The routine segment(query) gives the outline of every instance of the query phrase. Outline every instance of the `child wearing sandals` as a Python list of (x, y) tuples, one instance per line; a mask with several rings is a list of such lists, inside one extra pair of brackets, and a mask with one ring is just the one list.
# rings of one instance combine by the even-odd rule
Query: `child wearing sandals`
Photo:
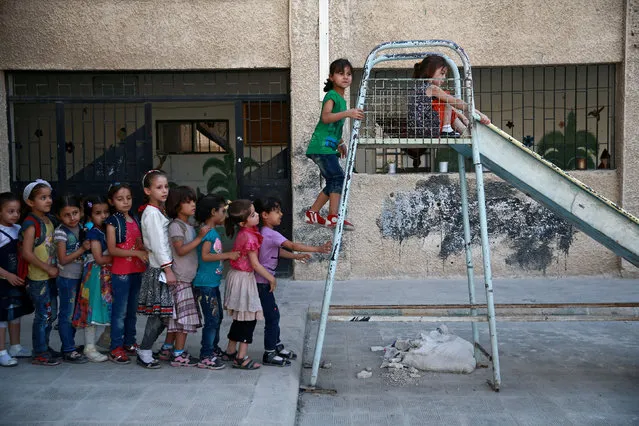
[[(17, 223), (20, 218), (20, 201), (17, 196), (9, 192), (0, 194), (0, 367), (12, 367), (18, 364), (17, 358), (31, 357), (31, 351), (24, 348), (20, 345), (20, 318), (33, 312), (33, 307), (25, 289), (25, 281), (17, 275), (18, 267), (18, 238), (20, 227)], [(6, 350), (6, 333), (9, 328), (10, 348)]]
[(223, 270), (222, 260), (237, 260), (240, 253), (235, 251), (223, 253), (221, 239), (215, 227), (224, 224), (227, 205), (224, 198), (217, 195), (209, 194), (200, 199), (197, 204), (196, 213), (196, 220), (209, 229), (198, 248), (198, 269), (193, 283), (204, 321), (202, 332), (199, 367), (215, 370), (222, 369), (225, 365), (221, 360), (223, 352), (218, 346), (220, 327), (223, 317), (223, 311), (219, 287), (221, 283)]
[(112, 302), (109, 358), (114, 362), (121, 365), (130, 364), (129, 356), (135, 355), (137, 347), (136, 340), (136, 317), (141, 278), (141, 273), (145, 271), (148, 254), (142, 247), (140, 224), (137, 216), (130, 214), (133, 202), (130, 187), (125, 183), (116, 182), (110, 186), (107, 197), (113, 214), (106, 219), (106, 238), (108, 251), (112, 258), (111, 276), (112, 292)]
[[(305, 252), (330, 253), (331, 249), (330, 241), (321, 246), (310, 246), (290, 241), (273, 228), (280, 225), (283, 214), (281, 210), (281, 203), (277, 198), (269, 197), (263, 200), (256, 200), (254, 204), (263, 224), (260, 233), (263, 239), (259, 252), (259, 262), (272, 276), (275, 272), (279, 257), (289, 258), (304, 261), (310, 258), (310, 254), (292, 253), (286, 250)], [(279, 325), (280, 315), (278, 306), (267, 278), (256, 272), (255, 277), (265, 320), (264, 337), (264, 352), (262, 362), (265, 365), (285, 366), (290, 365), (290, 361), (297, 358), (295, 352), (285, 348), (280, 339), (280, 329)]]
[(160, 354), (161, 356), (170, 350), (169, 345), (174, 341), (174, 346), (170, 359), (171, 366), (192, 366), (196, 364), (184, 349), (187, 335), (195, 333), (201, 325), (198, 308), (193, 291), (192, 283), (197, 271), (198, 263), (196, 249), (209, 229), (205, 224), (196, 235), (195, 228), (189, 224), (189, 218), (196, 213), (196, 195), (194, 190), (187, 186), (180, 186), (170, 190), (166, 204), (167, 215), (173, 219), (168, 225), (168, 237), (170, 242), (173, 261), (171, 268), (176, 278), (176, 284), (169, 286), (173, 296), (174, 306), (173, 316), (169, 318), (167, 338)]
[(56, 246), (59, 274), (56, 282), (59, 294), (59, 333), (62, 344), (61, 351), (65, 362), (80, 364), (88, 362), (87, 357), (80, 352), (75, 344), (75, 337), (76, 329), (71, 324), (83, 270), (84, 252), (90, 249), (90, 240), (82, 241), (80, 222), (81, 216), (81, 202), (78, 197), (69, 194), (59, 197), (56, 201), (56, 212), (62, 223), (55, 229), (54, 240)]
[(143, 242), (146, 249), (149, 253), (149, 266), (142, 276), (142, 283), (138, 303), (138, 313), (148, 315), (143, 339), (137, 353), (137, 362), (140, 366), (151, 369), (156, 369), (161, 367), (158, 360), (153, 355), (152, 348), (155, 342), (167, 326), (169, 318), (173, 316), (173, 297), (169, 286), (173, 286), (178, 282), (172, 269), (173, 260), (168, 235), (169, 220), (165, 213), (165, 205), (169, 192), (168, 180), (165, 173), (160, 170), (151, 170), (146, 172), (142, 180), (146, 203), (140, 207)]
[(112, 258), (108, 253), (105, 230), (105, 221), (109, 215), (109, 207), (106, 199), (101, 196), (90, 196), (83, 203), (84, 213), (90, 227), (86, 233), (86, 239), (90, 246), (90, 251), (86, 256), (83, 273), (72, 322), (73, 326), (77, 329), (84, 329), (85, 339), (84, 355), (92, 362), (103, 362), (107, 360), (107, 356), (97, 351), (95, 344), (96, 340), (96, 326), (101, 325), (109, 326), (111, 322), (112, 300), (111, 267)]
[(275, 290), (276, 284), (275, 278), (259, 263), (258, 254), (263, 238), (257, 228), (259, 217), (251, 201), (242, 199), (230, 203), (228, 210), (228, 216), (225, 221), (226, 234), (230, 237), (240, 228), (234, 243), (233, 250), (240, 252), (240, 257), (230, 262), (231, 269), (227, 275), (224, 302), (224, 306), (233, 319), (228, 335), (229, 342), (223, 357), (228, 360), (233, 359), (233, 368), (252, 370), (259, 368), (261, 364), (256, 363), (247, 355), (248, 345), (252, 342), (253, 334), (257, 320), (264, 319), (262, 308), (255, 278), (255, 272), (266, 278), (269, 283), (271, 292)]
[(56, 366), (60, 364), (59, 354), (50, 348), (49, 341), (53, 323), (57, 316), (57, 289), (55, 280), (59, 272), (55, 264), (55, 246), (53, 239), (56, 219), (50, 214), (52, 203), (51, 193), (52, 187), (46, 180), (38, 179), (26, 186), (23, 192), (23, 199), (30, 210), (23, 222), (20, 232), (20, 253), (24, 262), (28, 264), (26, 276), (26, 288), (35, 309), (32, 331), (33, 351), (32, 365)]

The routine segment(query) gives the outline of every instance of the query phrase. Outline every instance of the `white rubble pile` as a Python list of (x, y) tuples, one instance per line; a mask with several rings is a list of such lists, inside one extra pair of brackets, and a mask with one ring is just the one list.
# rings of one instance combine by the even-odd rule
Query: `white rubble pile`
[(357, 378), (362, 379), (364, 379), (372, 377), (372, 372), (367, 370), (363, 370), (358, 373), (357, 374)]
[(473, 344), (449, 332), (447, 326), (442, 324), (436, 329), (427, 334), (421, 333), (419, 339), (398, 339), (391, 345), (385, 347), (377, 346), (372, 346), (370, 351), (384, 351), (383, 361), (379, 368), (396, 369), (409, 369), (410, 377), (419, 377), (417, 370), (438, 372), (471, 373), (476, 367), (476, 362), (473, 355)]

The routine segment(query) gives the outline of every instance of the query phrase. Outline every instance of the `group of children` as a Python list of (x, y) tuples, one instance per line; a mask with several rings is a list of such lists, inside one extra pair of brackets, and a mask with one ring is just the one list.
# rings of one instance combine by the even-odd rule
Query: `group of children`
[[(221, 369), (228, 360), (238, 369), (256, 369), (261, 365), (249, 358), (247, 352), (258, 320), (265, 320), (263, 364), (285, 366), (297, 355), (283, 346), (280, 339), (279, 312), (274, 296), (276, 281), (274, 274), (280, 256), (305, 260), (310, 255), (288, 251), (330, 253), (330, 243), (317, 247), (290, 242), (275, 230), (282, 218), (281, 203), (272, 197), (262, 201), (236, 200), (230, 203), (220, 196), (209, 194), (197, 200), (193, 190), (185, 185), (169, 190), (168, 178), (161, 170), (152, 170), (143, 175), (142, 184), (146, 199), (139, 211), (141, 218), (131, 212), (133, 202), (130, 187), (122, 183), (111, 184), (106, 197), (91, 196), (82, 201), (71, 195), (58, 198), (52, 211), (51, 185), (42, 179), (32, 182), (24, 189), (23, 200), (29, 212), (18, 226), (21, 215), (21, 201), (12, 193), (0, 193), (0, 366), (17, 365), (16, 357), (31, 357), (35, 365), (59, 365), (60, 359), (73, 363), (111, 361), (128, 365), (131, 355), (137, 355), (137, 363), (146, 368), (160, 368), (160, 360), (169, 360), (173, 366), (196, 366), (209, 369)], [(352, 65), (344, 58), (331, 63), (320, 117), (305, 155), (317, 165), (326, 184), (304, 216), (307, 223), (334, 227), (338, 221), (338, 207), (345, 176), (338, 159), (347, 155), (347, 147), (341, 137), (345, 118), (362, 120), (365, 114), (360, 108), (346, 109), (345, 92), (352, 82)], [(421, 137), (457, 137), (466, 130), (470, 106), (441, 89), (449, 67), (441, 56), (429, 55), (415, 65), (414, 78), (425, 79), (419, 86), (408, 114), (409, 126)], [(19, 344), (20, 317), (35, 311), (32, 331), (33, 354)], [(186, 337), (203, 325), (200, 358), (194, 359), (185, 350)], [(219, 334), (223, 308), (233, 317), (226, 350), (219, 348)], [(216, 228), (224, 225), (229, 238), (237, 233), (232, 251), (223, 253), (221, 240)], [(57, 316), (62, 346), (60, 353), (49, 347), (49, 336)], [(141, 345), (136, 344), (136, 317), (138, 313), (148, 316)], [(100, 325), (108, 326), (99, 340), (103, 347), (110, 339), (108, 356), (96, 350), (96, 327)], [(229, 262), (223, 304), (220, 289), (224, 260)], [(153, 345), (166, 328), (166, 338), (159, 352), (152, 353)], [(84, 330), (84, 347), (75, 346), (75, 334), (78, 329)], [(319, 212), (327, 202), (330, 207), (325, 219)], [(483, 124), (491, 122), (486, 116), (475, 110)], [(12, 345), (6, 350), (6, 328)], [(344, 220), (345, 229), (353, 228), (351, 222)], [(196, 232), (193, 219), (200, 225)]]
[[(21, 200), (12, 193), (0, 193), (0, 366), (15, 366), (19, 357), (32, 357), (32, 364), (54, 366), (62, 361), (75, 363), (111, 361), (127, 365), (134, 354), (140, 367), (159, 369), (161, 360), (168, 360), (172, 366), (195, 366), (213, 370), (224, 368), (227, 360), (235, 368), (252, 370), (261, 367), (247, 355), (257, 320), (265, 320), (263, 364), (285, 366), (297, 355), (284, 347), (280, 340), (279, 311), (274, 295), (276, 284), (274, 273), (280, 256), (303, 260), (310, 257), (309, 252), (330, 253), (331, 245), (311, 246), (291, 242), (273, 229), (280, 224), (282, 213), (280, 202), (274, 198), (253, 202), (246, 200), (227, 201), (221, 196), (210, 194), (197, 199), (194, 190), (184, 185), (169, 190), (167, 175), (161, 170), (151, 170), (144, 175), (142, 182), (146, 200), (139, 209), (140, 219), (132, 212), (133, 202), (131, 188), (125, 183), (112, 183), (106, 197), (90, 196), (83, 200), (67, 194), (52, 201), (52, 187), (45, 180), (36, 180), (23, 190), (24, 211), (20, 227)], [(35, 311), (32, 331), (33, 353), (19, 344), (20, 318)], [(185, 349), (186, 338), (203, 326), (199, 358), (191, 357)], [(233, 318), (225, 351), (219, 347), (223, 308)], [(223, 225), (229, 238), (236, 234), (232, 251), (224, 252), (220, 235), (215, 229)], [(57, 317), (61, 344), (60, 353), (50, 347), (49, 337)], [(136, 342), (137, 313), (148, 317), (140, 346)], [(230, 261), (223, 302), (220, 291), (224, 261)], [(159, 351), (153, 353), (153, 345), (166, 329), (166, 337)], [(76, 346), (75, 339), (76, 330), (84, 331), (84, 346)], [(99, 341), (109, 342), (107, 355), (96, 350)], [(96, 342), (96, 326), (107, 326), (100, 340)], [(6, 350), (6, 328), (12, 345)]]

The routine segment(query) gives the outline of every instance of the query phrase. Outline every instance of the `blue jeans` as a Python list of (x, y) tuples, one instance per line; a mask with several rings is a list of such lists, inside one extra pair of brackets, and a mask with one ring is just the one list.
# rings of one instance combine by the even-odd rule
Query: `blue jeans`
[(112, 291), (113, 295), (112, 300), (111, 337), (111, 344), (110, 349), (113, 350), (119, 347), (133, 345), (136, 341), (136, 318), (138, 303), (138, 299), (141, 283), (141, 273), (133, 273), (125, 275), (112, 274)]
[(218, 348), (219, 342), (220, 327), (223, 317), (221, 298), (219, 287), (195, 287), (195, 296), (200, 305), (204, 321), (204, 325), (202, 330), (202, 334), (200, 356), (202, 358), (213, 355), (214, 349)]
[(265, 351), (272, 351), (276, 349), (276, 345), (280, 343), (280, 329), (279, 325), (280, 317), (280, 312), (275, 300), (274, 293), (270, 291), (270, 284), (257, 283), (258, 291), (262, 307), (265, 322), (264, 335), (264, 347)]
[(32, 329), (32, 342), (34, 355), (41, 355), (48, 352), (49, 343), (49, 339), (52, 327), (57, 315), (57, 293), (56, 280), (54, 279), (39, 281), (34, 281), (26, 279), (26, 288), (34, 306), (35, 310)]
[(58, 323), (59, 329), (59, 333), (62, 344), (61, 352), (66, 353), (72, 352), (76, 349), (74, 339), (76, 330), (72, 325), (72, 319), (77, 296), (81, 279), (77, 279), (62, 277), (58, 277), (56, 282), (59, 294), (59, 319)]
[(328, 196), (332, 193), (341, 194), (345, 175), (340, 165), (338, 156), (331, 154), (307, 154), (307, 157), (317, 164), (320, 170), (321, 176), (325, 178), (326, 184), (322, 191)]

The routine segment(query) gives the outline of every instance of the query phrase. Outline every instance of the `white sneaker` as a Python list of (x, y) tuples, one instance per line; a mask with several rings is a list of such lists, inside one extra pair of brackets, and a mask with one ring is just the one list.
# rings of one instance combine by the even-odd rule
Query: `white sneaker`
[(33, 356), (31, 350), (23, 347), (20, 345), (14, 345), (16, 346), (11, 346), (8, 351), (8, 352), (12, 357), (17, 358), (29, 358)]
[(108, 360), (108, 357), (94, 349), (88, 349), (90, 350), (85, 349), (84, 351), (84, 355), (88, 358), (89, 361), (94, 362), (104, 362)]
[(7, 351), (2, 351), (2, 353), (0, 356), (0, 366), (5, 367), (12, 367), (17, 365), (18, 364), (18, 360), (17, 359), (12, 357)]

